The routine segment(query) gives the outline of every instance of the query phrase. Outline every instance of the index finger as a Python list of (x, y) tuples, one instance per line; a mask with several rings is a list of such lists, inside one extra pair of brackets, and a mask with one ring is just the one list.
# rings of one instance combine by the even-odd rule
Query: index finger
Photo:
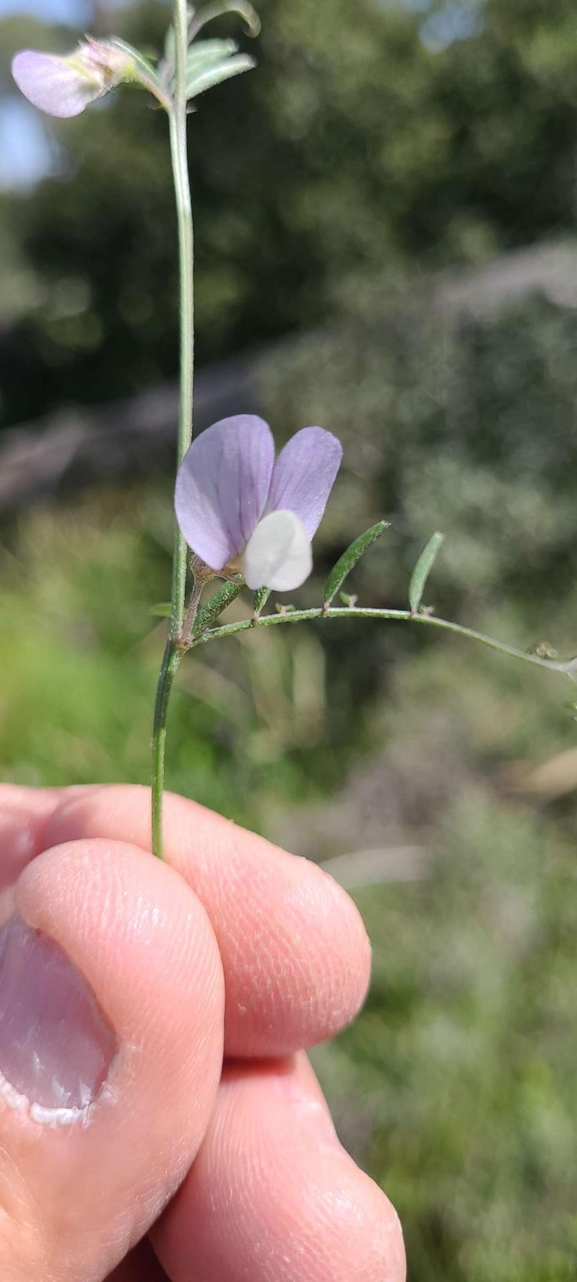
[[(308, 860), (293, 856), (191, 801), (168, 793), (165, 806), (165, 852), (167, 861), (179, 872), (203, 902), (212, 923), (221, 952), (226, 989), (225, 1054), (235, 1057), (280, 1056), (315, 1044), (335, 1034), (355, 1016), (365, 996), (370, 974), (370, 949), (362, 921), (354, 904), (333, 879)], [(34, 819), (29, 820), (27, 859), (48, 847), (88, 837), (101, 837), (128, 842), (150, 851), (150, 790), (133, 786), (96, 786), (67, 789), (51, 794), (48, 803), (44, 792), (16, 790), (29, 797)], [(0, 804), (9, 802), (5, 789), (0, 789)]]

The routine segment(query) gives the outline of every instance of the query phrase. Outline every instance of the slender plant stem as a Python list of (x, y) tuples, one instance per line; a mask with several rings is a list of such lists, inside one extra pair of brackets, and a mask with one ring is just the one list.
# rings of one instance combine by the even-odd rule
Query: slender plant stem
[(577, 658), (561, 661), (543, 658), (537, 654), (522, 650), (461, 625), (424, 612), (414, 613), (409, 610), (365, 608), (360, 607), (328, 608), (319, 607), (306, 610), (298, 610), (255, 617), (210, 629), (193, 639), (190, 648), (243, 631), (317, 619), (370, 618), (427, 626), (450, 632), (506, 655), (572, 678), (577, 677)]
[[(171, 152), (178, 223), (180, 289), (180, 393), (177, 462), (181, 461), (191, 442), (193, 422), (194, 334), (194, 285), (193, 281), (194, 251), (192, 210), (188, 168), (186, 70), (188, 46), (188, 19), (187, 0), (175, 0), (174, 20), (175, 34), (175, 94), (169, 115)], [(154, 715), (152, 749), (152, 851), (158, 857), (163, 859), (163, 804), (167, 718), (170, 694), (182, 652), (178, 644), (184, 618), (187, 564), (187, 549), (178, 527), (175, 536), (170, 617), (167, 640), (157, 690)]]

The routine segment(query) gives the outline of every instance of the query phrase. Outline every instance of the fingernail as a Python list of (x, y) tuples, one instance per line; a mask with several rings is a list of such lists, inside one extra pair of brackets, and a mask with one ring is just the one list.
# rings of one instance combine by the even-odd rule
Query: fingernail
[(46, 935), (32, 928), (19, 915), (13, 915), (0, 932), (0, 1071), (9, 1087), (26, 1102), (48, 1110), (84, 1110), (97, 1096), (106, 1079), (117, 1050), (115, 1035), (101, 1012), (91, 987), (60, 946)]

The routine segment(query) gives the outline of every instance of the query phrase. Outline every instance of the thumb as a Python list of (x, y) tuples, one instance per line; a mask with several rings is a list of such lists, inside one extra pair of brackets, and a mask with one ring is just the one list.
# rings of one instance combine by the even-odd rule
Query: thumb
[(85, 839), (49, 850), (29, 865), (20, 876), (0, 934), (0, 1276), (4, 1282), (101, 1282), (144, 1234), (185, 1176), (206, 1131), (220, 1076), (223, 1028), (223, 980), (218, 950), (205, 910), (178, 874), (128, 844)]

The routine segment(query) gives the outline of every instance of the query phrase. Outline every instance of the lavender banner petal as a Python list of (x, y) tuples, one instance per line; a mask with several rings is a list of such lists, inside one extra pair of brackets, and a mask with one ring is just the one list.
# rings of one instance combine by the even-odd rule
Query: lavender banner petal
[(220, 570), (244, 549), (263, 513), (267, 502), (274, 462), (274, 442), (268, 425), (257, 416), (239, 415), (222, 420), (206, 430), (193, 442), (180, 467), (176, 483), (175, 506), (178, 523), (188, 546), (213, 569)]
[(299, 518), (309, 538), (313, 537), (320, 523), (342, 459), (342, 446), (335, 436), (319, 427), (310, 427), (302, 429), (291, 438), (278, 457), (274, 470), (267, 511), (286, 510), (294, 512)]
[(12, 64), (12, 74), (17, 85), (26, 98), (38, 109), (56, 117), (69, 118), (77, 115), (105, 92), (105, 84), (95, 75), (90, 77), (74, 67), (69, 59), (25, 49), (14, 57)]

